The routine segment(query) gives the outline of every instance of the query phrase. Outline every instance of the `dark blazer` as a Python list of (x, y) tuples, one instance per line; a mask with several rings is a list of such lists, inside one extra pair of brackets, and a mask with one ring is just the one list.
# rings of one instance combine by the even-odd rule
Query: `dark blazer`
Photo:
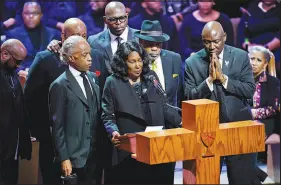
[(60, 35), (59, 31), (55, 30), (56, 29), (49, 28), (43, 25), (41, 25), (41, 35), (40, 48), (38, 49), (35, 48), (32, 43), (29, 36), (28, 31), (23, 24), (22, 26), (18, 27), (15, 28), (7, 32), (7, 39), (14, 38), (19, 40), (23, 43), (27, 50), (27, 55), (26, 59), (22, 62), (19, 68), (24, 70), (25, 68), (29, 68), (33, 61), (36, 55), (39, 51), (41, 51), (45, 50), (50, 42), (51, 41), (55, 39), (58, 40), (60, 39)]
[[(105, 60), (106, 66), (109, 72), (112, 73), (112, 72), (110, 64), (111, 59), (112, 61), (113, 55), (111, 47), (111, 40), (110, 36), (109, 29), (107, 29), (95, 35), (89, 36), (88, 39), (88, 43), (90, 44), (91, 48), (99, 50), (102, 53)], [(128, 27), (129, 28), (128, 37), (127, 41), (133, 40), (138, 41), (137, 37), (135, 37), (133, 33), (138, 30), (133, 29)]]
[[(45, 50), (37, 54), (33, 63), (30, 68), (24, 90), (24, 95), (28, 113), (28, 118), (31, 125), (31, 131), (33, 136), (39, 139), (43, 139), (50, 138), (49, 123), (48, 97), (49, 87), (52, 82), (65, 71), (68, 67), (61, 62), (58, 54)], [(96, 83), (100, 85), (101, 93), (105, 82), (105, 79), (108, 75), (107, 69), (105, 68), (103, 56), (99, 51), (92, 49), (91, 52), (92, 61), (92, 65), (90, 71), (94, 72), (96, 77)]]
[[(164, 126), (164, 128), (174, 128), (178, 127), (181, 122), (181, 118), (177, 111), (167, 106), (162, 102), (165, 102), (159, 94), (153, 84), (149, 80), (145, 80), (150, 74), (157, 75), (152, 71), (143, 76), (143, 82), (147, 84), (147, 89), (146, 93), (142, 95), (146, 102), (141, 102), (137, 96), (134, 89), (130, 85), (129, 81), (122, 80), (114, 75), (109, 76), (106, 81), (103, 94), (102, 101), (102, 119), (110, 138), (113, 131), (118, 131), (122, 135), (126, 133), (143, 132), (147, 126)], [(115, 147), (113, 150), (113, 158), (112, 164), (120, 163), (126, 156), (131, 155), (127, 152), (117, 150), (117, 156), (116, 154)], [(146, 104), (147, 109), (150, 109), (152, 119), (152, 123), (147, 123), (142, 112), (141, 104)]]
[(87, 75), (93, 90), (93, 96), (96, 100), (96, 104), (93, 108), (97, 110), (96, 116), (92, 114), (86, 98), (83, 93), (81, 88), (72, 73), (67, 69), (64, 73), (57, 78), (50, 86), (49, 97), (50, 117), (52, 128), (52, 134), (56, 151), (56, 160), (61, 162), (68, 159), (70, 160), (74, 168), (82, 168), (86, 164), (91, 148), (94, 148), (97, 133), (96, 132), (100, 122), (100, 91), (98, 85), (94, 84), (93, 77), (89, 72)]
[(184, 98), (183, 79), (182, 61), (181, 56), (177, 53), (170, 51), (162, 49), (160, 55), (162, 63), (164, 77), (165, 79), (165, 89), (169, 103), (174, 106), (178, 106), (181, 107), (181, 102)]
[(23, 97), (22, 87), (17, 79), (17, 75), (18, 74), (14, 73), (13, 78), (14, 90), (15, 98), (13, 97), (13, 93), (5, 75), (5, 70), (0, 67), (0, 159), (1, 161), (11, 157), (15, 156), (17, 145), (18, 139), (19, 141), (18, 156), (21, 156), (21, 158), (26, 158), (30, 159), (32, 150), (28, 123), (26, 119), (26, 112)]
[[(271, 135), (273, 133), (280, 133), (280, 113), (278, 109), (280, 105), (280, 81), (276, 78), (268, 74), (266, 74), (266, 78), (267, 80), (263, 82), (259, 82), (261, 85), (260, 97), (260, 101), (259, 106), (255, 107), (255, 109), (266, 108), (267, 110), (268, 106), (272, 106), (272, 112), (273, 110), (277, 113), (274, 115), (269, 116), (264, 119), (260, 119), (258, 120), (265, 124), (265, 129), (267, 136)], [(253, 97), (249, 102), (253, 109)]]
[[(228, 76), (228, 80), (227, 89), (223, 88), (225, 96), (225, 103), (227, 111), (227, 116), (230, 122), (235, 121), (247, 120), (251, 120), (252, 118), (249, 105), (246, 99), (250, 99), (253, 95), (255, 89), (255, 85), (251, 66), (249, 61), (248, 54), (244, 51), (227, 45), (226, 44), (224, 48), (223, 59), (223, 65), (222, 69), (224, 74)], [(205, 49), (202, 49), (195, 54), (191, 56), (186, 60), (185, 65), (185, 96), (189, 99), (200, 99), (204, 98), (214, 100), (216, 100), (216, 91), (211, 92), (206, 82), (206, 80), (209, 75), (209, 60)]]

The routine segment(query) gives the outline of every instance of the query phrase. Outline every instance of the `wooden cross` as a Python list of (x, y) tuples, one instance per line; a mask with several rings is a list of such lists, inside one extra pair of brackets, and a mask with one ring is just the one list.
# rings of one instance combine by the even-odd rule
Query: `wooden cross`
[(184, 101), (182, 105), (182, 116), (183, 128), (171, 129), (161, 131), (136, 133), (136, 137), (130, 137), (130, 141), (127, 141), (127, 144), (120, 147), (135, 154), (131, 155), (137, 160), (150, 165), (170, 162), (183, 161), (183, 181), (184, 184), (190, 183), (203, 184), (220, 184), (220, 157), (225, 156), (265, 151), (265, 132), (263, 124), (253, 121), (245, 121), (222, 124), (219, 124), (219, 103), (211, 100), (203, 99), (199, 100), (194, 100)]

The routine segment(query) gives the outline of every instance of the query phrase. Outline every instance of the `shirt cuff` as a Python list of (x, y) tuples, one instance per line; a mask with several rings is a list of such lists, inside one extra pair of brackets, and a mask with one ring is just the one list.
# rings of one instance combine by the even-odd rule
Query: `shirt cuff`
[(206, 80), (206, 82), (211, 92), (214, 90), (213, 83), (209, 83), (209, 81), (210, 77), (209, 76)]
[(228, 81), (228, 76), (224, 75), (224, 76), (226, 79), (225, 83), (223, 84), (222, 84), (225, 89), (227, 89)]

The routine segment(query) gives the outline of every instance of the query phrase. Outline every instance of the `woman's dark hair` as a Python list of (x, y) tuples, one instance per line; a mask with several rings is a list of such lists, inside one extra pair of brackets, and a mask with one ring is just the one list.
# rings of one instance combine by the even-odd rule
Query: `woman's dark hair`
[(117, 76), (124, 79), (128, 76), (128, 67), (126, 61), (131, 52), (135, 51), (138, 52), (138, 53), (142, 59), (143, 62), (142, 75), (150, 71), (149, 65), (150, 61), (150, 57), (149, 56), (141, 45), (134, 41), (128, 41), (126, 42), (121, 44), (114, 55), (112, 60), (110, 64), (112, 69), (113, 73)]

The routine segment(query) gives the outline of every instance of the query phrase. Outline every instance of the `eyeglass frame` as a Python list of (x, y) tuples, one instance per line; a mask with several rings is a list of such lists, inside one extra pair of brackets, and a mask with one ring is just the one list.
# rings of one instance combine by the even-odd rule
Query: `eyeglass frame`
[[(127, 13), (126, 15), (118, 17), (113, 17), (103, 16), (104, 19), (106, 19), (111, 23), (116, 24), (118, 21), (119, 19), (120, 23), (124, 23), (128, 18), (128, 17)], [(121, 22), (121, 18), (124, 18), (123, 22), (122, 20)], [(112, 19), (114, 20), (109, 20)]]

